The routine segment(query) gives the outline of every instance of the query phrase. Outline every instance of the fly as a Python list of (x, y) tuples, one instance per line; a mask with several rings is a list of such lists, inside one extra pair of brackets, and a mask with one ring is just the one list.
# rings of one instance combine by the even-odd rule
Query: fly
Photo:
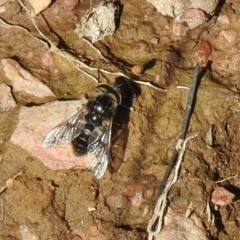
[(99, 84), (96, 88), (96, 97), (89, 101), (79, 109), (51, 130), (44, 139), (42, 145), (44, 147), (55, 147), (62, 146), (71, 142), (72, 142), (74, 150), (77, 154), (83, 154), (87, 153), (89, 164), (94, 174), (98, 179), (102, 178), (107, 168), (109, 160), (111, 159), (110, 152), (113, 118), (117, 110), (118, 106), (122, 104), (122, 93), (121, 88), (123, 84), (127, 84), (125, 79), (125, 83), (123, 83), (111, 85), (103, 83)]

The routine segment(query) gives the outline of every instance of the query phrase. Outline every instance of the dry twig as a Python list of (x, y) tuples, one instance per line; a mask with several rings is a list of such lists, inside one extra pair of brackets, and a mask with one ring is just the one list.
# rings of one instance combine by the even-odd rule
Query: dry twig
[(102, 55), (101, 51), (92, 44), (89, 40), (84, 37), (81, 39), (84, 41), (92, 48), (99, 54), (99, 56), (107, 62), (109, 62), (109, 60)]
[[(196, 64), (194, 71), (193, 79), (191, 87), (189, 93), (183, 120), (182, 124), (181, 131), (178, 142), (184, 140), (187, 132), (190, 119), (192, 111), (194, 99), (196, 92), (198, 81), (199, 66), (197, 65)], [(158, 196), (160, 196), (164, 188), (168, 178), (174, 166), (178, 155), (178, 151), (176, 147), (173, 152), (172, 156), (169, 162), (167, 169), (165, 173), (162, 181), (159, 188)]]
[(167, 206), (167, 196), (169, 191), (173, 184), (177, 181), (180, 169), (181, 163), (182, 162), (187, 143), (189, 140), (197, 136), (199, 134), (198, 133), (192, 135), (188, 137), (183, 141), (179, 140), (176, 146), (179, 152), (173, 178), (167, 183), (162, 193), (159, 197), (155, 206), (153, 215), (149, 222), (147, 229), (148, 234), (148, 240), (153, 240), (155, 235), (159, 234), (162, 228), (163, 222), (164, 213)]
[(235, 175), (227, 177), (227, 178), (221, 180), (215, 181), (215, 183), (219, 183), (229, 180), (233, 178), (235, 178), (239, 176), (239, 172), (238, 171)]

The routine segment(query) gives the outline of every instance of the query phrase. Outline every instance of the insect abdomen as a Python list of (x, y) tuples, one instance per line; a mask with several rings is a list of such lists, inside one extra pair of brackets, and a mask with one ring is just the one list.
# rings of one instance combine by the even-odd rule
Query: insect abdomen
[(91, 134), (94, 129), (94, 126), (91, 124), (86, 124), (85, 127), (77, 137), (72, 141), (73, 147), (77, 155), (78, 154), (83, 154), (87, 152), (88, 142)]

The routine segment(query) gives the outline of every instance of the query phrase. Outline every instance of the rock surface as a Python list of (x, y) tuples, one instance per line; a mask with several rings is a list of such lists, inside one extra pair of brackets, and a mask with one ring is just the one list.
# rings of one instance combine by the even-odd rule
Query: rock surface
[(149, 2), (154, 5), (157, 9), (157, 11), (161, 13), (165, 16), (166, 15), (172, 17), (173, 17), (177, 20), (185, 21), (190, 29), (196, 28), (198, 26), (204, 23), (208, 20), (208, 16), (214, 15), (213, 14), (218, 4), (218, 0), (201, 0), (197, 1), (189, 0), (178, 1), (170, 0), (146, 0)]
[(198, 217), (194, 214), (193, 213), (189, 219), (184, 216), (179, 215), (178, 213), (170, 210), (167, 214), (166, 219), (165, 225), (159, 235), (158, 235), (153, 239), (160, 240), (174, 240), (172, 239), (179, 240), (209, 240), (210, 238), (207, 233), (207, 231), (204, 226), (200, 218)]
[(9, 82), (13, 89), (13, 93), (15, 97), (18, 102), (23, 104), (34, 103), (38, 104), (48, 102), (52, 100), (55, 100), (56, 98), (55, 94), (51, 91), (49, 87), (45, 85), (32, 75), (26, 70), (21, 67), (17, 62), (11, 59), (2, 59), (1, 62), (5, 75), (8, 78)]
[(3, 112), (15, 107), (16, 107), (16, 103), (12, 96), (10, 87), (4, 84), (0, 84), (0, 112)]
[[(190, 233), (195, 220), (191, 218), (184, 219), (185, 213), (191, 200), (194, 212), (208, 228), (208, 215), (202, 214), (216, 186), (216, 181), (235, 175), (239, 165), (240, 151), (239, 105), (240, 43), (239, 33), (240, 25), (240, 0), (222, 1), (214, 17), (204, 24), (190, 31), (185, 21), (162, 15), (147, 0), (124, 0), (118, 1), (120, 14), (114, 34), (94, 44), (110, 62), (105, 62), (98, 53), (74, 32), (75, 26), (89, 10), (89, 1), (82, 1), (72, 10), (66, 10), (66, 1), (60, 0), (53, 2), (43, 13), (34, 19), (43, 33), (65, 52), (73, 55), (78, 59), (88, 65), (84, 70), (98, 78), (99, 82), (113, 83), (116, 76), (110, 73), (120, 72), (132, 76), (131, 67), (141, 65), (145, 71), (136, 71), (134, 78), (145, 81), (149, 81), (169, 91), (161, 92), (142, 84), (131, 105), (135, 109), (126, 116), (129, 121), (126, 127), (128, 131), (116, 131), (111, 148), (112, 152), (121, 148), (121, 141), (125, 142), (124, 159), (115, 154), (120, 160), (119, 168), (113, 168), (99, 182), (90, 171), (76, 168), (69, 170), (52, 170), (44, 165), (27, 150), (23, 150), (9, 141), (18, 121), (21, 122), (18, 107), (0, 114), (0, 182), (0, 186), (5, 186), (6, 181), (22, 170), (22, 175), (17, 178), (14, 185), (6, 190), (4, 197), (0, 196), (0, 206), (4, 205), (4, 220), (0, 225), (1, 239), (22, 239), (19, 231), (21, 226), (26, 225), (30, 232), (44, 239), (56, 239), (73, 240), (72, 233), (77, 239), (114, 240), (125, 239), (132, 240), (147, 239), (146, 229), (151, 216), (158, 189), (179, 135), (186, 105), (188, 90), (177, 86), (190, 86), (196, 59), (195, 55), (197, 44), (207, 40), (212, 46), (212, 53), (207, 68), (203, 68), (195, 104), (189, 127), (189, 134), (199, 132), (200, 136), (188, 145), (179, 177), (175, 187), (168, 193), (169, 207), (178, 213), (176, 217), (177, 223), (173, 223), (162, 232), (175, 234), (173, 240), (182, 229), (179, 225), (182, 220), (189, 230), (183, 229), (184, 233)], [(81, 72), (64, 58), (30, 35), (24, 28), (31, 32), (34, 36), (39, 36), (28, 15), (17, 1), (4, 1), (6, 10), (1, 13), (0, 26), (0, 59), (13, 59), (39, 80), (49, 86), (59, 98), (72, 99), (87, 94), (92, 95), (97, 83)], [(236, 197), (231, 205), (214, 209), (215, 222), (207, 231), (213, 240), (239, 239), (239, 217), (240, 207), (236, 190)], [(204, 10), (189, 7), (183, 17), (206, 18)], [(43, 158), (47, 161), (54, 155), (54, 169), (68, 162), (61, 160), (60, 147), (56, 152)], [(232, 178), (223, 184), (228, 189), (239, 189), (240, 184), (239, 178)], [(31, 146), (39, 144), (39, 152), (52, 149), (41, 149), (41, 141), (53, 126), (45, 126), (41, 138)], [(19, 127), (16, 137), (23, 138), (17, 145), (21, 146), (28, 141), (33, 142), (31, 134), (23, 137)], [(9, 81), (5, 76), (4, 69), (0, 67), (0, 82), (10, 86)], [(24, 131), (31, 131), (31, 123), (40, 117), (31, 115), (32, 119), (28, 121), (29, 127), (24, 126)], [(206, 143), (205, 137), (211, 125), (212, 144)], [(63, 120), (68, 113), (61, 116), (48, 114), (56, 120), (55, 125)], [(36, 130), (41, 121), (37, 121), (32, 129), (32, 135), (38, 135)], [(128, 196), (123, 195), (125, 188), (139, 184), (142, 188), (127, 188)], [(183, 1), (175, 1), (173, 10), (178, 14), (175, 7)], [(93, 0), (92, 9), (99, 4), (99, 0)], [(101, 74), (97, 69), (108, 70)], [(24, 109), (25, 113), (34, 107)], [(118, 136), (126, 135), (118, 141)], [(156, 180), (152, 182), (152, 176), (156, 176)], [(174, 232), (174, 226), (179, 230)], [(24, 104), (29, 101), (20, 101)], [(0, 207), (0, 220), (2, 211)]]
[(51, 4), (51, 0), (40, 0), (42, 1), (34, 0), (28, 0), (30, 3), (34, 11), (33, 15), (36, 15), (44, 10)]
[(41, 161), (48, 167), (54, 170), (63, 169), (69, 169), (78, 166), (84, 168), (88, 168), (88, 161), (86, 156), (77, 157), (74, 153), (71, 144), (65, 146), (54, 148), (42, 148), (42, 142), (44, 138), (50, 130), (62, 121), (71, 114), (87, 100), (83, 98), (83, 99), (72, 101), (64, 101), (62, 102), (58, 101), (45, 104), (40, 106), (28, 107), (21, 107), (19, 115), (19, 121), (17, 126), (10, 140), (13, 143), (19, 146)]
[(231, 204), (233, 199), (234, 199), (235, 195), (227, 190), (223, 187), (218, 187), (215, 189), (214, 190), (212, 194), (212, 198), (211, 201), (215, 204), (221, 206), (223, 206)]

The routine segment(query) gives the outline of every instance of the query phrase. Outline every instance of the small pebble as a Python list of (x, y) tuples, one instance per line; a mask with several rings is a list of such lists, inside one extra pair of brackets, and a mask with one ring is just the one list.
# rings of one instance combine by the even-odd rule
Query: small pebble
[(175, 21), (173, 22), (172, 31), (172, 36), (177, 37), (181, 37), (186, 35), (187, 31), (187, 24), (184, 22), (179, 21)]
[(147, 185), (145, 184), (149, 184), (155, 181), (156, 180), (156, 176), (155, 176), (151, 174), (147, 174), (149, 175), (145, 175), (141, 177), (140, 181), (141, 183)]
[(217, 19), (217, 23), (228, 24), (230, 23), (229, 17), (225, 14), (220, 14), (218, 18)]
[(126, 188), (123, 190), (123, 194), (127, 197), (131, 197), (135, 195), (136, 192), (141, 190), (143, 188), (141, 187), (143, 186), (139, 185), (135, 184), (137, 185), (131, 185)]
[(142, 191), (137, 191), (139, 192), (136, 192), (134, 196), (128, 199), (131, 201), (131, 202), (133, 206), (139, 206), (143, 201), (143, 195)]
[(137, 184), (129, 186), (123, 190), (123, 195), (129, 200), (130, 200), (133, 206), (139, 206), (143, 201), (143, 195), (142, 186)]
[(136, 65), (135, 65), (131, 68), (131, 72), (135, 75), (141, 75), (144, 70), (142, 66)]
[(233, 198), (234, 200), (235, 195), (227, 190), (223, 187), (217, 187), (212, 193), (212, 197), (211, 201), (215, 204), (221, 206), (230, 205), (228, 204), (232, 203)]
[(212, 52), (212, 47), (210, 43), (206, 41), (201, 43), (197, 46), (196, 56), (195, 57), (197, 63), (201, 66), (206, 64)]
[(149, 198), (147, 199), (151, 199), (154, 193), (154, 189), (152, 187), (151, 189), (147, 189), (144, 193), (144, 197)]
[(155, 45), (157, 45), (159, 42), (159, 38), (155, 37), (153, 37), (150, 42)]
[(142, 215), (141, 215), (143, 218), (147, 216), (150, 210), (148, 205), (144, 206)]
[(90, 225), (89, 228), (89, 232), (94, 235), (98, 234), (98, 227), (95, 225)]
[(88, 212), (92, 212), (97, 210), (96, 209), (95, 207), (88, 207)]

